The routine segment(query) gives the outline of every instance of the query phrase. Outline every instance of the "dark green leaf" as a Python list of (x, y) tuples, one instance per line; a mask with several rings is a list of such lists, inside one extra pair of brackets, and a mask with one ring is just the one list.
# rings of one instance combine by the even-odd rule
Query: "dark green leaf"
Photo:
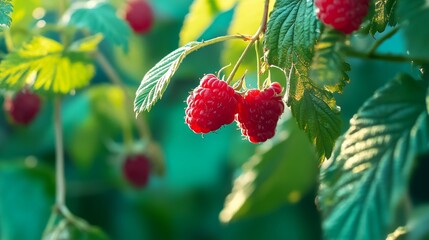
[(126, 50), (128, 49), (128, 40), (131, 35), (131, 30), (127, 23), (122, 19), (119, 18), (116, 13), (115, 8), (105, 1), (93, 0), (88, 1), (75, 1), (70, 8), (65, 14), (62, 20), (65, 24), (87, 30), (93, 34), (101, 33), (109, 41), (121, 46)]
[(55, 190), (53, 169), (38, 165), (38, 160), (33, 158), (28, 158), (24, 161), (18, 160), (9, 161), (1, 160), (0, 169), (0, 238), (5, 240), (12, 239), (39, 240), (49, 216), (49, 212), (54, 201), (54, 188)]
[(350, 128), (342, 140), (337, 143), (337, 147), (331, 159), (325, 162), (321, 170), (321, 182), (319, 194), (319, 201), (324, 217), (323, 227), (326, 239), (385, 239), (388, 233), (393, 231), (397, 226), (393, 226), (398, 210), (403, 210), (401, 203), (406, 195), (408, 183), (416, 155), (428, 149), (429, 138), (428, 119), (425, 102), (427, 81), (417, 81), (406, 75), (402, 75), (378, 91), (369, 99), (352, 119)]
[(13, 10), (13, 6), (11, 2), (11, 0), (0, 0), (0, 28), (9, 27), (10, 27), (11, 21), (12, 21), (11, 16)]
[(397, 4), (397, 0), (378, 0), (374, 1), (374, 12), (371, 18), (369, 30), (372, 35), (373, 35), (377, 32), (383, 32), (385, 29), (387, 25), (392, 26), (396, 25), (397, 21), (395, 14), (396, 4)]
[(38, 36), (33, 38), (31, 42), (25, 45), (20, 49), (7, 55), (0, 65), (0, 86), (5, 88), (18, 90), (25, 87), (30, 87), (38, 91), (66, 94), (76, 89), (87, 85), (93, 76), (95, 71), (94, 67), (90, 58), (86, 51), (66, 51), (63, 45), (55, 41), (44, 37)]
[(410, 57), (420, 59), (425, 61), (429, 61), (429, 49), (427, 45), (429, 41), (429, 29), (426, 24), (429, 22), (429, 6), (427, 0), (415, 0), (411, 1), (399, 1), (397, 9), (397, 13), (400, 23), (403, 27), (405, 40), (406, 40), (406, 45), (408, 49)]
[(319, 88), (312, 83), (313, 81), (308, 77), (314, 53), (314, 45), (316, 44), (319, 34), (319, 22), (315, 15), (313, 1), (301, 0), (280, 0), (276, 2), (268, 23), (265, 41), (265, 46), (267, 50), (267, 58), (270, 64), (283, 68), (289, 75), (289, 94), (287, 103), (291, 108), (300, 128), (306, 131), (312, 143), (316, 145), (317, 151), (321, 160), (330, 156), (335, 141), (340, 133), (340, 126), (341, 120), (339, 114), (339, 109), (331, 92)]
[(134, 105), (134, 110), (137, 114), (143, 111), (148, 110), (159, 100), (167, 87), (169, 82), (183, 60), (193, 47), (197, 46), (201, 42), (192, 42), (177, 49), (166, 56), (147, 72), (144, 77), (136, 93)]
[(341, 50), (344, 44), (345, 39), (345, 35), (337, 31), (327, 27), (324, 31), (319, 41), (315, 47), (315, 53), (309, 74), (311, 81), (319, 88), (332, 92), (342, 92), (344, 86), (349, 82), (349, 78), (346, 72), (350, 70), (350, 65), (345, 62), (345, 57)]
[(221, 220), (225, 222), (262, 214), (267, 213), (276, 209), (289, 202), (295, 203), (315, 184), (318, 164), (313, 148), (302, 131), (297, 126), (293, 119), (289, 119), (287, 123), (283, 123), (284, 129), (278, 132), (275, 139), (263, 144), (257, 149), (256, 153), (243, 167), (243, 171), (235, 181), (232, 191), (226, 199), (225, 206), (220, 215)]

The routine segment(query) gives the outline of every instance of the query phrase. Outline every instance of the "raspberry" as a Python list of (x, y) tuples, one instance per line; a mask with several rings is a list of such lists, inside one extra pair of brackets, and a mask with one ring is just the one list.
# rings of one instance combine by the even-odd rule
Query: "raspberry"
[(282, 91), (280, 84), (275, 82), (268, 88), (262, 91), (254, 89), (248, 91), (243, 99), (238, 103), (238, 110), (237, 121), (243, 135), (248, 137), (250, 142), (255, 143), (263, 142), (271, 138), (275, 135), (275, 130), (278, 120), (284, 109), (284, 104), (282, 100), (282, 96), (280, 94)]
[(14, 123), (25, 125), (29, 124), (36, 116), (39, 111), (40, 107), (41, 101), (39, 96), (26, 90), (21, 90), (12, 98), (6, 98), (4, 103), (4, 107), (5, 111), (9, 114), (12, 119)]
[(195, 133), (207, 133), (219, 129), (221, 126), (229, 124), (233, 122), (238, 109), (238, 102), (241, 97), (237, 92), (224, 81), (220, 80), (213, 74), (208, 74), (203, 77), (200, 82), (200, 85), (191, 92), (187, 100), (188, 105), (185, 111), (186, 113), (186, 122)]
[(127, 156), (124, 162), (123, 167), (123, 173), (125, 177), (128, 181), (130, 183), (134, 186), (137, 187), (142, 187), (146, 185), (149, 179), (150, 171), (151, 170), (150, 161), (148, 157), (142, 154), (138, 154), (136, 155), (131, 155)]
[(364, 18), (367, 14), (369, 9), (369, 0), (315, 0), (315, 4), (317, 8), (317, 15), (320, 20), (325, 24), (333, 26), (336, 29), (346, 34), (350, 34), (351, 33), (359, 28)]
[(153, 14), (152, 7), (144, 0), (130, 0), (127, 5), (125, 11), (125, 18), (134, 32), (141, 34), (148, 32), (151, 28), (153, 24), (154, 15)]

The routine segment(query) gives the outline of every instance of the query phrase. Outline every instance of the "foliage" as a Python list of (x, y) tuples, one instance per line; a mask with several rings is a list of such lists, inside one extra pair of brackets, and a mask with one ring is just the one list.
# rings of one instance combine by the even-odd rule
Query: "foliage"
[(425, 101), (427, 89), (427, 82), (415, 80), (406, 74), (400, 76), (375, 93), (373, 97), (369, 99), (352, 119), (350, 128), (338, 144), (336, 152), (330, 160), (325, 163), (322, 169), (319, 201), (325, 216), (324, 227), (326, 231), (325, 235), (329, 239), (347, 238), (353, 236), (363, 239), (379, 239), (387, 236), (397, 218), (396, 212), (406, 211), (405, 199), (407, 190), (407, 180), (410, 176), (415, 156), (428, 150), (429, 135), (427, 114)]
[(76, 0), (64, 15), (62, 21), (65, 24), (69, 26), (74, 26), (80, 29), (87, 30), (90, 34), (102, 33), (105, 38), (115, 44), (122, 46), (124, 50), (128, 50), (128, 40), (131, 34), (131, 29), (125, 22), (117, 16), (114, 8), (106, 1), (93, 0), (84, 2)]
[[(428, 208), (427, 173), (429, 92), (428, 88), (429, 54), (427, 46), (429, 8), (426, 0), (370, 0), (370, 11), (359, 31), (346, 35), (322, 24), (317, 18), (314, 1), (300, 0), (255, 1), (237, 0), (149, 1), (154, 7), (156, 26), (146, 35), (134, 35), (121, 14), (127, 3), (117, 0), (64, 1), (32, 0), (0, 0), (0, 38), (5, 42), (0, 48), (0, 88), (6, 104), (16, 91), (26, 88), (42, 96), (43, 103), (40, 114), (28, 127), (11, 125), (5, 112), (0, 123), (0, 193), (0, 239), (40, 239), (44, 228), (44, 239), (74, 238), (79, 239), (263, 239), (370, 239), (427, 239)], [(202, 74), (215, 73), (242, 94), (251, 88), (263, 88), (271, 82), (278, 82), (284, 87), (283, 98), (288, 107), (278, 125), (276, 136), (261, 145), (248, 144), (234, 131), (236, 126), (227, 126), (203, 137), (193, 134), (183, 122), (185, 99)], [(125, 155), (142, 151), (152, 157), (153, 174), (148, 188), (137, 190), (123, 181), (122, 166)], [(67, 205), (61, 201), (61, 163), (63, 155), (67, 181)], [(54, 182), (57, 187), (55, 206), (50, 208), (54, 200)]]
[(65, 94), (87, 85), (93, 76), (95, 69), (87, 53), (95, 50), (98, 43), (101, 39), (99, 36), (95, 38), (91, 37), (81, 40), (73, 45), (69, 50), (65, 50), (63, 45), (53, 40), (40, 36), (34, 37), (31, 42), (27, 44), (17, 51), (10, 54), (0, 63), (0, 86), (12, 89), (20, 89), (31, 85), (34, 90)]

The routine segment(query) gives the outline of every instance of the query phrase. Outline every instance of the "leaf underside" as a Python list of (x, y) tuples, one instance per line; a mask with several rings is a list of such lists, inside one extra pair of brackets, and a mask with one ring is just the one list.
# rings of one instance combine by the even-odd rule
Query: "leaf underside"
[(149, 111), (154, 104), (161, 98), (169, 83), (172, 77), (176, 71), (183, 60), (193, 47), (197, 46), (201, 42), (192, 42), (177, 49), (166, 56), (147, 72), (142, 80), (140, 85), (137, 90), (135, 99), (134, 104), (134, 111), (138, 114), (143, 111)]
[(428, 120), (425, 102), (427, 82), (414, 80), (409, 75), (402, 75), (378, 91), (369, 99), (352, 119), (350, 128), (342, 139), (337, 144), (336, 149), (331, 159), (325, 162), (321, 169), (321, 183), (319, 191), (319, 201), (323, 214), (324, 220), (323, 227), (326, 239), (385, 239), (388, 233), (398, 226), (392, 226), (397, 216), (393, 214), (405, 209), (401, 202), (406, 195), (408, 181), (416, 155), (428, 150), (429, 135)]

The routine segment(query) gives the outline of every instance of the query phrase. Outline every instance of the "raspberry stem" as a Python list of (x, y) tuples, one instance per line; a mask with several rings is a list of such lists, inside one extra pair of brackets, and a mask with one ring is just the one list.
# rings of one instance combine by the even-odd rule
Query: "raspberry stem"
[(429, 63), (427, 59), (421, 58), (416, 58), (402, 55), (390, 54), (384, 54), (376, 53), (370, 54), (359, 51), (349, 47), (348, 48), (344, 48), (344, 50), (345, 54), (349, 57), (353, 57), (357, 58), (375, 60), (380, 60), (394, 62), (413, 62), (419, 64), (425, 64)]
[[(120, 76), (119, 75), (103, 54), (99, 51), (97, 51), (95, 55), (95, 58), (100, 65), (100, 66), (107, 75), (112, 83), (113, 83), (121, 88), (125, 96), (127, 104), (133, 105), (133, 102), (132, 97), (127, 90), (125, 85), (122, 81)], [(136, 117), (137, 118), (134, 118), (137, 129), (139, 132), (141, 139), (151, 139), (152, 135), (146, 119), (143, 118), (141, 121)], [(130, 111), (130, 114), (133, 114), (132, 109), (130, 109), (126, 108)]]
[(64, 165), (64, 161), (63, 138), (62, 128), (61, 113), (61, 98), (57, 96), (54, 103), (54, 121), (55, 135), (55, 139), (56, 167), (56, 204), (58, 207), (65, 206), (65, 188)]
[(245, 56), (250, 48), (254, 43), (260, 39), (261, 35), (265, 33), (266, 28), (267, 24), (269, 7), (269, 0), (265, 0), (264, 5), (264, 10), (263, 15), (260, 26), (259, 27), (255, 34), (251, 37), (250, 41), (240, 56), (226, 81), (229, 85), (230, 84), (233, 78)]
[(374, 43), (372, 47), (370, 49), (368, 53), (370, 56), (374, 54), (379, 46), (385, 41), (392, 37), (395, 34), (399, 31), (400, 27), (398, 26), (396, 26), (390, 31), (384, 35)]

